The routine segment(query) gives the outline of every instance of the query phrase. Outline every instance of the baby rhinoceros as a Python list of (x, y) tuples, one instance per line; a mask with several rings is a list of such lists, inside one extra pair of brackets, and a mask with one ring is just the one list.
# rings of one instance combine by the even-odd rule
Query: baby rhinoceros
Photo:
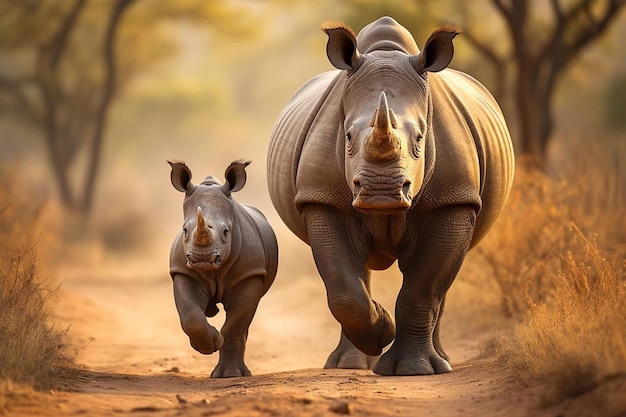
[[(200, 353), (209, 354), (219, 350), (219, 360), (210, 377), (227, 377), (252, 376), (244, 361), (244, 353), (248, 330), (261, 298), (273, 283), (277, 271), (278, 249), (275, 234), (263, 214), (256, 208), (236, 202), (230, 194), (242, 189), (246, 181), (245, 167), (251, 162), (237, 161), (230, 164), (225, 172), (226, 183), (222, 184), (214, 176), (207, 176), (198, 186), (191, 183), (192, 173), (183, 161), (167, 161), (171, 166), (171, 182), (177, 190), (185, 193), (183, 205), (184, 217), (183, 227), (174, 240), (170, 254), (170, 274), (173, 280), (175, 302), (183, 330), (189, 337), (191, 346)], [(206, 317), (214, 317), (218, 312), (217, 302), (223, 304), (226, 316), (221, 332), (207, 323)]]

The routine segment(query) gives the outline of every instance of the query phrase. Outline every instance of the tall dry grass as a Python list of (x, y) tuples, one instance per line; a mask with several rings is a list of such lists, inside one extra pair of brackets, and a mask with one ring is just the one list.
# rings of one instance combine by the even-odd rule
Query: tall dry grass
[(557, 269), (547, 269), (545, 273), (552, 286), (545, 299), (539, 303), (529, 303), (527, 316), (515, 330), (512, 338), (506, 342), (501, 350), (503, 359), (509, 363), (526, 382), (542, 381), (554, 388), (558, 397), (574, 397), (593, 389), (605, 381), (614, 377), (626, 377), (626, 275), (626, 248), (622, 246), (611, 254), (600, 250), (593, 238), (587, 237), (572, 223), (574, 238), (569, 249), (561, 255), (561, 266)]
[[(618, 187), (614, 192), (588, 181), (589, 173), (583, 170), (565, 180), (556, 180), (522, 162), (518, 167), (515, 184), (505, 211), (492, 232), (477, 251), (492, 277), (491, 288), (500, 298), (503, 311), (514, 323), (513, 333), (499, 340), (496, 345), (502, 363), (514, 369), (518, 379), (534, 385), (544, 383), (554, 392), (556, 400), (579, 395), (616, 376), (626, 377), (626, 282), (626, 228), (623, 195)], [(593, 175), (602, 178), (602, 166), (597, 166)], [(617, 188), (621, 182), (614, 181)]]
[(41, 274), (39, 269), (36, 223), (41, 202), (34, 203), (27, 198), (18, 184), (18, 176), (14, 173), (0, 172), (0, 399), (4, 396), (6, 387), (16, 384), (37, 388), (45, 388), (54, 385), (60, 369), (72, 363), (63, 346), (63, 337), (66, 330), (56, 328), (51, 322), (50, 302), (56, 292)]

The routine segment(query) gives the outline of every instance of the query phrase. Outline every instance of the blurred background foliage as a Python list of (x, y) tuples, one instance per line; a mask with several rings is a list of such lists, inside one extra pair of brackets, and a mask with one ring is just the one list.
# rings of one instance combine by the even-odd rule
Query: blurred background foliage
[[(436, 2), (416, 0), (403, 2), (359, 0), (305, 2), (280, 0), (167, 1), (163, 0), (27, 0), (19, 2), (0, 0), (0, 165), (18, 165), (29, 193), (50, 201), (49, 210), (59, 233), (71, 240), (87, 236), (126, 250), (145, 241), (146, 230), (169, 237), (175, 227), (153, 229), (150, 224), (177, 224), (177, 198), (169, 188), (165, 159), (176, 157), (186, 160), (198, 175), (219, 174), (231, 159), (252, 158), (250, 181), (241, 199), (250, 199), (277, 221), (266, 194), (265, 159), (267, 142), (273, 122), (287, 100), (300, 85), (318, 73), (332, 69), (325, 56), (326, 37), (318, 28), (324, 20), (343, 20), (357, 31), (383, 14), (392, 16), (411, 31), (420, 46), (434, 28), (444, 23), (461, 26), (465, 32), (455, 40), (456, 52), (451, 67), (471, 73), (493, 91), (507, 114), (518, 156), (528, 156), (540, 170), (554, 180), (583, 181), (591, 194), (602, 196), (602, 202), (623, 211), (626, 177), (623, 167), (625, 156), (626, 55), (620, 45), (626, 36), (624, 0), (549, 1), (545, 0), (478, 0), (471, 3), (455, 0)], [(519, 96), (539, 84), (550, 90), (535, 97)], [(534, 77), (527, 77), (524, 65), (531, 63)]]

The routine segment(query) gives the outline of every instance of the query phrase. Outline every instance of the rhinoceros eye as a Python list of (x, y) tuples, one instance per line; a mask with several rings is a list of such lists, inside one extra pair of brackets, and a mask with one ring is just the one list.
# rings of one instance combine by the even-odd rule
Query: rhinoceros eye
[(184, 239), (186, 242), (188, 239), (188, 231), (186, 223), (183, 227)]
[(223, 234), (225, 240), (228, 237), (229, 233), (229, 229), (224, 229)]
[(346, 151), (348, 155), (352, 155), (353, 153), (353, 139), (352, 132), (349, 130), (346, 134), (345, 139), (346, 137)]
[(420, 158), (421, 149), (421, 142), (422, 136), (421, 135), (417, 136), (416, 136), (414, 141), (411, 141), (409, 148), (410, 154), (411, 154), (413, 158), (418, 159)]

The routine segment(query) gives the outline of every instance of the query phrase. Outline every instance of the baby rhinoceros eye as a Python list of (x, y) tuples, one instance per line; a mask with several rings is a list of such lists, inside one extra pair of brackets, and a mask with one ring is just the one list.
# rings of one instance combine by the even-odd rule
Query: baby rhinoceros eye
[(229, 230), (230, 229), (224, 229), (223, 234), (224, 239), (227, 239), (228, 238)]

